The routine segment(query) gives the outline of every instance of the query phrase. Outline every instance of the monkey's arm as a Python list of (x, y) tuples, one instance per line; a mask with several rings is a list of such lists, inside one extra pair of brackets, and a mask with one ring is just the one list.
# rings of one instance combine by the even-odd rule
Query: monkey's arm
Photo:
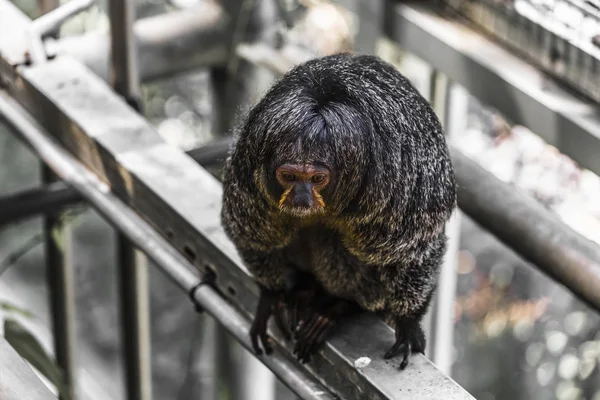
[(224, 191), (221, 218), (225, 232), (235, 245), (237, 250), (260, 289), (259, 302), (251, 329), (250, 334), (255, 352), (260, 355), (262, 351), (258, 344), (259, 336), (266, 354), (271, 352), (271, 347), (268, 342), (267, 331), (267, 324), (272, 314), (284, 336), (289, 337), (283, 322), (281, 312), (284, 308), (287, 262), (282, 251), (290, 240), (291, 234), (284, 225), (278, 224), (276, 220), (271, 217), (268, 206), (261, 198), (252, 184), (251, 180), (245, 179), (242, 173), (234, 169), (228, 159), (225, 167), (223, 183)]
[(386, 314), (392, 318), (395, 329), (396, 342), (387, 352), (384, 357), (388, 359), (402, 353), (402, 360), (400, 364), (400, 369), (404, 369), (408, 364), (408, 357), (415, 352), (424, 353), (426, 342), (421, 325), (421, 321), (427, 311), (436, 286), (440, 268), (446, 249), (446, 235), (442, 232), (438, 237), (420, 251), (424, 256), (407, 265), (393, 264), (382, 267), (380, 278), (387, 294), (387, 299), (385, 307)]

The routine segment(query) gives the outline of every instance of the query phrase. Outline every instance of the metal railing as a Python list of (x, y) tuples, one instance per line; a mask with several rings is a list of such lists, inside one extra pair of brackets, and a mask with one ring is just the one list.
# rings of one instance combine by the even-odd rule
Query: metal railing
[[(31, 48), (31, 21), (6, 0), (0, 0), (0, 114), (23, 140), (66, 185), (74, 189), (103, 215), (129, 241), (150, 258), (204, 310), (212, 316), (248, 350), (249, 319), (255, 310), (258, 290), (231, 243), (227, 240), (219, 221), (221, 190), (219, 182), (185, 153), (163, 142), (153, 128), (106, 84), (108, 52), (98, 51), (103, 61), (97, 62), (81, 53), (82, 44), (109, 40), (95, 35), (52, 43), (62, 52), (52, 60), (28, 59), (26, 54)], [(300, 365), (291, 356), (290, 347), (274, 332), (275, 355), (258, 357), (282, 382), (303, 399), (349, 398), (396, 399), (409, 391), (414, 399), (468, 399), (472, 397), (424, 357), (417, 354), (404, 372), (399, 372), (394, 365), (385, 363), (380, 354), (394, 341), (392, 329), (372, 315), (364, 315), (359, 318), (344, 322), (344, 332), (330, 339), (309, 365)], [(600, 310), (600, 254), (598, 247), (573, 232), (552, 215), (475, 165), (453, 148), (452, 154), (459, 183), (459, 206), (484, 226), (594, 307)], [(384, 32), (469, 89), (486, 95), (485, 100), (501, 99), (497, 104), (506, 104), (507, 94), (493, 95), (484, 93), (473, 81), (475, 73), (461, 71), (461, 65), (442, 63), (433, 50), (419, 50), (430, 44), (455, 57), (463, 57), (488, 79), (531, 99), (533, 92), (524, 92), (504, 79), (507, 75), (500, 67), (464, 51), (450, 35), (436, 36), (441, 29), (460, 29), (426, 9), (397, 5), (370, 9), (372, 26), (364, 25), (363, 50), (373, 45), (373, 38)], [(224, 62), (229, 51), (227, 47), (207, 41), (184, 40), (173, 65), (141, 66), (141, 78), (146, 79)], [(515, 104), (503, 109), (524, 121), (534, 121), (529, 112), (537, 110), (574, 119), (569, 110), (549, 108), (544, 100), (534, 100), (536, 107), (520, 110)], [(208, 25), (175, 32), (179, 38), (218, 32), (226, 39), (226, 27), (215, 19)], [(299, 61), (282, 58), (275, 65), (271, 56), (283, 54), (266, 47), (264, 60), (262, 65), (288, 68)], [(149, 395), (140, 390), (144, 378), (129, 376), (130, 398), (148, 399)], [(171, 46), (169, 41), (163, 40), (155, 45), (140, 45), (138, 57), (161, 54), (161, 46)], [(226, 146), (218, 142), (212, 151), (196, 152), (208, 160), (218, 160)], [(136, 22), (136, 35), (151, 34), (150, 21)], [(362, 356), (372, 357), (371, 365), (363, 369), (356, 369), (353, 361)], [(182, 10), (179, 15), (152, 17), (177, 24), (178, 18), (186, 20)], [(571, 98), (563, 98), (573, 109), (590, 107)], [(581, 123), (578, 128), (587, 135), (598, 125)], [(214, 285), (203, 285), (201, 279), (208, 274), (215, 276)], [(141, 359), (131, 354), (131, 368), (140, 368)], [(138, 346), (143, 339), (139, 334), (132, 336), (131, 347)], [(489, 199), (495, 194), (510, 200), (503, 204)], [(60, 337), (68, 327), (56, 325), (54, 334)], [(213, 17), (225, 12), (210, 2)], [(133, 321), (129, 313), (123, 320), (125, 330)], [(77, 59), (96, 66), (93, 73)], [(132, 284), (130, 295), (136, 300), (139, 293)], [(494, 44), (478, 37), (480, 41), (495, 50)], [(561, 133), (563, 126), (554, 126), (553, 132)], [(594, 161), (577, 152), (580, 160)], [(67, 52), (80, 55), (75, 60)], [(244, 46), (236, 48), (243, 56)], [(144, 68), (156, 68), (145, 73)]]

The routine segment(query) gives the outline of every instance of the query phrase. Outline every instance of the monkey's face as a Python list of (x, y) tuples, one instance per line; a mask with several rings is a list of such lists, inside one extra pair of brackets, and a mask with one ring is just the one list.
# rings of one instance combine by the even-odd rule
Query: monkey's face
[(310, 164), (283, 164), (277, 168), (275, 172), (278, 183), (283, 188), (283, 192), (279, 200), (279, 207), (281, 211), (286, 212), (299, 217), (304, 217), (323, 212), (325, 208), (325, 202), (320, 192), (330, 183), (331, 177), (331, 172), (328, 167)]

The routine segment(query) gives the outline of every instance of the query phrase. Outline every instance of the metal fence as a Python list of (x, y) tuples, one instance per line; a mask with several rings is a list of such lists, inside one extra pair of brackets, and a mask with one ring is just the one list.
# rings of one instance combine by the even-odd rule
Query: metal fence
[[(238, 45), (230, 24), (242, 17), (240, 2), (226, 0), (220, 6), (208, 1), (194, 9), (134, 22), (125, 2), (114, 1), (112, 27), (122, 41), (95, 34), (77, 38), (41, 40), (70, 14), (92, 3), (74, 0), (41, 20), (31, 21), (7, 0), (0, 0), (0, 115), (51, 171), (46, 182), (62, 180), (40, 189), (40, 202), (19, 202), (29, 194), (0, 200), (10, 208), (0, 207), (0, 221), (6, 222), (38, 212), (46, 213), (84, 199), (121, 233), (119, 256), (128, 399), (150, 399), (149, 360), (145, 267), (137, 249), (155, 262), (198, 306), (216, 320), (248, 350), (249, 319), (255, 310), (258, 290), (219, 223), (221, 188), (218, 181), (189, 156), (208, 162), (221, 158), (228, 141), (222, 139), (211, 147), (188, 154), (163, 142), (152, 127), (130, 104), (135, 105), (138, 82), (201, 67), (222, 68), (232, 54), (280, 73), (311, 54), (295, 52), (300, 58), (292, 58), (284, 50), (269, 47), (268, 40), (259, 45)], [(535, 128), (543, 127), (566, 153), (598, 172), (600, 168), (590, 150), (571, 145), (573, 136), (592, 138), (598, 127), (591, 106), (565, 94), (561, 98), (533, 86), (535, 81), (524, 82), (520, 72), (537, 73), (518, 58), (455, 21), (444, 19), (429, 8), (378, 2), (360, 2), (359, 50), (370, 51), (379, 35), (389, 36), (513, 119)], [(370, 314), (344, 323), (344, 332), (330, 339), (309, 365), (299, 365), (291, 355), (291, 349), (275, 332), (275, 354), (258, 359), (302, 399), (394, 399), (409, 396), (420, 399), (470, 399), (470, 395), (423, 356), (416, 355), (407, 369), (401, 372), (377, 355), (394, 342), (392, 329)], [(456, 150), (451, 149), (459, 185), (459, 208), (596, 309), (600, 309), (600, 249), (560, 222), (554, 215), (493, 177)], [(51, 271), (53, 326), (57, 358), (73, 386), (72, 359), (72, 275), (66, 229), (50, 214), (44, 224)], [(465, 36), (490, 50), (482, 55), (466, 51), (459, 40)], [(353, 362), (364, 355), (373, 358), (368, 368), (357, 369)], [(168, 35), (156, 37), (152, 27), (159, 23)], [(202, 277), (215, 275), (215, 285), (202, 285)], [(501, 53), (508, 67), (486, 56)], [(142, 62), (147, 57), (162, 59), (157, 63)], [(542, 122), (539, 113), (553, 117)], [(483, 84), (502, 90), (482, 89)]]

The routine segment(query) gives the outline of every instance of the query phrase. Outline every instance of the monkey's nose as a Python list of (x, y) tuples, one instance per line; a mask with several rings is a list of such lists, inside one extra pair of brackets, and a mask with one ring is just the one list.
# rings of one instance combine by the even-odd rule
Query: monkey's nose
[(294, 207), (303, 208), (311, 208), (313, 203), (312, 198), (312, 196), (308, 193), (305, 193), (294, 196), (292, 200), (292, 204)]

